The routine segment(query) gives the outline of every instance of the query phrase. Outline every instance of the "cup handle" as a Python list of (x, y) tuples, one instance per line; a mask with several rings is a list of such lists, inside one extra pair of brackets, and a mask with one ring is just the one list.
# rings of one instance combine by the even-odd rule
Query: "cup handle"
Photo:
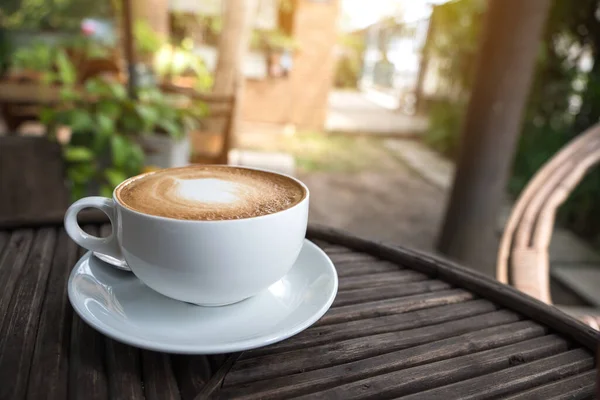
[[(93, 196), (80, 199), (71, 205), (65, 214), (64, 223), (67, 234), (71, 237), (73, 241), (82, 247), (97, 253), (104, 254), (119, 260), (124, 260), (117, 238), (116, 232), (118, 225), (118, 216), (114, 200), (103, 197)], [(82, 230), (77, 221), (77, 214), (85, 208), (96, 208), (107, 214), (112, 226), (112, 234), (108, 237), (102, 238), (91, 235)]]

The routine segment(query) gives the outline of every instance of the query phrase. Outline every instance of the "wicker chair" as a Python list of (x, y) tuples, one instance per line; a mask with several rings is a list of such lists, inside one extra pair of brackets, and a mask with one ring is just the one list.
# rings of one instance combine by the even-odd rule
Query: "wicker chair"
[[(550, 283), (549, 248), (557, 209), (565, 200), (591, 167), (600, 162), (600, 125), (598, 123), (573, 140), (544, 165), (528, 184), (516, 203), (504, 231), (500, 246), (497, 263), (497, 277), (501, 282), (510, 284), (522, 291), (546, 303), (551, 304)], [(599, 329), (600, 325), (600, 311), (592, 308), (571, 308), (561, 307), (565, 311)]]

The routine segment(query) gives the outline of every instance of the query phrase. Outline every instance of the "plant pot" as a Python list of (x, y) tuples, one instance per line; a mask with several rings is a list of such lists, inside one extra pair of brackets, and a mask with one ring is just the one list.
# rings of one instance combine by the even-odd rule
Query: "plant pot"
[(190, 152), (190, 141), (187, 134), (183, 139), (176, 140), (166, 135), (157, 133), (152, 135), (142, 136), (137, 139), (144, 152), (146, 158), (144, 163), (146, 167), (152, 167), (165, 168), (185, 166), (189, 164)]

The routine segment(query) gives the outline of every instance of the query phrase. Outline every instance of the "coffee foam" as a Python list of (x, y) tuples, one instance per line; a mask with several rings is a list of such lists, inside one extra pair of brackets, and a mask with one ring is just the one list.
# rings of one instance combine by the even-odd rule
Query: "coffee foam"
[(224, 220), (248, 218), (275, 213), (287, 209), (300, 202), (306, 195), (304, 188), (292, 179), (273, 173), (234, 167), (212, 166), (191, 166), (180, 168), (162, 170), (145, 175), (128, 182), (117, 190), (117, 197), (121, 203), (131, 209), (147, 214), (185, 220)]

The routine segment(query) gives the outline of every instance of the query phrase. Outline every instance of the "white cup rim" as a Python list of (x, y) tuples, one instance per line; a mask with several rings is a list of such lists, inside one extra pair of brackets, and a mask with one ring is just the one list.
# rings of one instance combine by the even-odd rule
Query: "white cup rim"
[[(263, 219), (276, 217), (278, 215), (294, 209), (301, 206), (309, 200), (310, 192), (307, 186), (302, 182), (293, 176), (270, 170), (261, 168), (220, 164), (211, 164), (206, 167), (226, 167), (270, 173), (288, 178), (299, 184), (305, 191), (305, 195), (303, 199), (293, 206), (273, 213), (251, 217), (235, 219), (213, 220), (187, 220), (154, 215), (141, 212), (133, 209), (120, 202), (116, 194), (121, 187), (133, 181), (152, 174), (166, 170), (164, 169), (143, 173), (129, 178), (119, 184), (113, 191), (112, 198), (117, 205), (122, 209), (139, 216), (157, 220), (192, 224), (227, 224), (242, 223), (246, 221)], [(167, 169), (182, 169), (194, 166), (194, 164), (182, 167), (166, 168)]]

